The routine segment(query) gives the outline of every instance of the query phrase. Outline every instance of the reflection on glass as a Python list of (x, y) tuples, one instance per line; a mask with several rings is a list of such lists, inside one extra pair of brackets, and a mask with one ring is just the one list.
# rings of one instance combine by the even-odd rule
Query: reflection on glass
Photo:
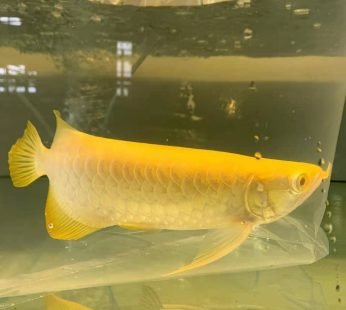
[(124, 41), (117, 41), (117, 54), (119, 58), (116, 63), (116, 68), (117, 84), (116, 95), (120, 97), (121, 96), (127, 97), (129, 94), (129, 87), (132, 83), (128, 80), (132, 77), (132, 65), (130, 61), (125, 58), (127, 56), (131, 56), (133, 48), (132, 42)]
[(21, 26), (22, 24), (21, 18), (17, 17), (12, 17), (0, 16), (0, 24), (2, 24), (12, 26)]
[(18, 65), (10, 64), (5, 67), (0, 67), (0, 93), (30, 93), (32, 94), (37, 92), (36, 84), (36, 80), (37, 72), (35, 71), (26, 71), (26, 65)]
[(123, 41), (119, 41), (117, 44), (117, 55), (122, 56), (120, 55), (131, 56), (132, 54), (132, 42)]

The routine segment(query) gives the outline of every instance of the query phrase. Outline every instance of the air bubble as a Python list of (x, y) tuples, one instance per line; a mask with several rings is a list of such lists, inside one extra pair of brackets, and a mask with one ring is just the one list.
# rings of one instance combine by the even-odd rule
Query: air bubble
[(329, 205), (329, 201), (327, 199), (325, 202), (326, 207), (330, 206)]
[(260, 138), (258, 135), (254, 135), (255, 142), (257, 142), (261, 139)]
[(182, 283), (185, 283), (186, 281), (186, 279), (184, 278), (178, 278), (178, 281)]
[(333, 236), (331, 238), (330, 236), (330, 241), (335, 244), (336, 242), (336, 238), (337, 237)]
[(306, 8), (300, 8), (302, 9), (297, 9), (293, 10), (293, 14), (297, 16), (306, 16), (310, 14), (310, 9)]
[(100, 16), (96, 14), (95, 14), (91, 16), (90, 19), (91, 21), (96, 22), (98, 23), (102, 21), (102, 20), (101, 16)]
[(330, 218), (332, 217), (332, 212), (331, 211), (327, 211), (326, 214), (327, 217)]
[(249, 89), (254, 91), (258, 89), (257, 88), (256, 85), (254, 81), (251, 81), (248, 88)]
[(251, 29), (252, 28), (246, 27), (243, 32), (243, 36), (244, 40), (248, 40), (252, 38), (253, 36), (253, 30)]
[(53, 10), (51, 14), (56, 18), (60, 18), (62, 15), (60, 11), (54, 10), (54, 12)]
[(54, 226), (53, 223), (50, 223), (46, 226), (48, 226), (48, 229), (53, 229)]
[(61, 11), (63, 10), (63, 5), (61, 4), (56, 4), (55, 3), (54, 8)]
[(251, 2), (253, 1), (249, 0), (238, 0), (236, 5), (238, 6), (236, 7), (243, 8), (247, 8), (251, 7)]
[(292, 9), (292, 4), (291, 3), (287, 3), (286, 5), (285, 3), (285, 9), (289, 11)]
[(316, 23), (313, 24), (313, 28), (316, 29), (320, 29), (321, 27), (321, 23), (316, 22)]
[(333, 230), (333, 228), (332, 224), (326, 224), (323, 226), (324, 230), (328, 233), (326, 234), (331, 234)]
[(317, 147), (316, 150), (319, 154), (320, 153), (322, 152), (322, 148), (321, 147)]
[(241, 46), (241, 42), (237, 40), (237, 41), (234, 42), (234, 47), (235, 49), (239, 49), (243, 46)]
[(264, 191), (264, 187), (263, 184), (259, 183), (257, 187), (257, 191), (259, 192), (263, 192)]
[(239, 116), (239, 110), (238, 106), (239, 104), (233, 99), (232, 99), (228, 101), (225, 107), (225, 111), (228, 117), (233, 118)]
[(320, 167), (321, 166), (325, 165), (325, 159), (324, 158), (320, 158), (319, 163)]
[(259, 152), (255, 152), (254, 157), (259, 160), (260, 159), (262, 158), (262, 154)]

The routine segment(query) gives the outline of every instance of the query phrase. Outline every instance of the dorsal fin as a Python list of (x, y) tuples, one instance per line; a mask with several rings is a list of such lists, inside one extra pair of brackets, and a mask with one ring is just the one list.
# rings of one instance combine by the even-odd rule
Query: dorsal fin
[(60, 112), (56, 110), (53, 110), (53, 112), (56, 118), (56, 130), (53, 141), (52, 146), (52, 147), (60, 141), (69, 136), (69, 134), (77, 133), (79, 132), (78, 130), (74, 128), (62, 119)]
[(73, 131), (77, 130), (74, 128), (62, 119), (61, 114), (58, 110), (53, 110), (53, 112), (56, 118), (56, 123), (57, 125), (56, 130), (57, 132), (63, 130), (75, 130)]

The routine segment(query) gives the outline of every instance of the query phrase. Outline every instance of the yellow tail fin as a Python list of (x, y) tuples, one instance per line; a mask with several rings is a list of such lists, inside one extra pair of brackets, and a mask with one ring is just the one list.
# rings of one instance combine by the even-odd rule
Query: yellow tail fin
[(40, 161), (42, 161), (42, 154), (46, 149), (43, 145), (36, 129), (31, 122), (28, 122), (26, 129), (22, 137), (14, 144), (9, 152), (9, 157), (8, 159), (10, 174), (14, 186), (19, 187), (25, 187), (44, 174), (41, 168), (42, 164)]

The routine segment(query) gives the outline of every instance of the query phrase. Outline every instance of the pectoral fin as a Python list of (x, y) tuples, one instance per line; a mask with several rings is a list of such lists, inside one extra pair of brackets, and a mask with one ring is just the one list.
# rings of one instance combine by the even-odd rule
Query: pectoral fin
[(213, 230), (208, 233), (205, 238), (203, 242), (203, 246), (201, 250), (198, 255), (194, 258), (192, 262), (172, 272), (164, 275), (167, 276), (175, 275), (177, 274), (192, 270), (193, 269), (201, 267), (213, 262), (225, 256), (231, 252), (247, 239), (252, 230), (252, 225), (244, 223), (232, 223), (230, 227), (219, 229)]
[(55, 239), (66, 240), (76, 240), (81, 238), (99, 229), (90, 227), (83, 224), (73, 219), (67, 214), (65, 210), (67, 208), (62, 208), (61, 204), (51, 189), (49, 189), (48, 196), (46, 204), (46, 209), (45, 213), (46, 219), (46, 227), (48, 232), (51, 237)]

